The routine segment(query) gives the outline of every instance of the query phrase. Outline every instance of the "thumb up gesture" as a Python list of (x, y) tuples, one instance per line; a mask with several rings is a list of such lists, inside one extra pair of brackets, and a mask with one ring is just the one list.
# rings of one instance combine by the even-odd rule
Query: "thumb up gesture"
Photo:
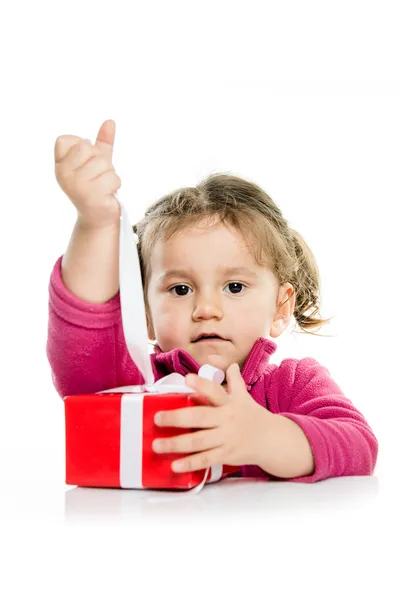
[(58, 184), (77, 209), (79, 221), (85, 226), (91, 228), (102, 228), (117, 224), (120, 216), (120, 207), (118, 201), (114, 195), (121, 186), (121, 181), (112, 164), (112, 158), (115, 135), (115, 121), (107, 120), (101, 125), (94, 145), (88, 140), (72, 135), (63, 135), (57, 138), (55, 144), (55, 173)]

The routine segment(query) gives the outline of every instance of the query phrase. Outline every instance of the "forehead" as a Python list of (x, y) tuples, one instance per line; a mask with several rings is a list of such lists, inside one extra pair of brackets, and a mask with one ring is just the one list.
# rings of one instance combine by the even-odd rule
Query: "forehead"
[(167, 240), (159, 240), (154, 244), (151, 254), (151, 260), (152, 270), (164, 269), (165, 267), (178, 262), (180, 266), (186, 265), (191, 266), (195, 262), (205, 264), (221, 264), (235, 266), (238, 262), (242, 266), (253, 267), (257, 266), (253, 256), (249, 251), (240, 233), (231, 226), (221, 223), (214, 225), (199, 223), (198, 225), (186, 227), (176, 232)]

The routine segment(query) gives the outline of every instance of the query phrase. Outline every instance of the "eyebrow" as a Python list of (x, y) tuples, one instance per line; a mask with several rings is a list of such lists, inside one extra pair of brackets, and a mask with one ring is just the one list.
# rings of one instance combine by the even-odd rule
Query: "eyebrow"
[[(246, 267), (237, 267), (221, 268), (221, 267), (216, 270), (224, 275), (232, 275), (241, 273), (242, 274), (253, 277), (258, 278), (257, 273)], [(191, 274), (191, 271), (186, 271), (183, 269), (170, 269), (161, 273), (161, 274), (157, 279), (157, 281), (164, 280), (168, 278), (173, 276), (180, 277), (184, 277)]]

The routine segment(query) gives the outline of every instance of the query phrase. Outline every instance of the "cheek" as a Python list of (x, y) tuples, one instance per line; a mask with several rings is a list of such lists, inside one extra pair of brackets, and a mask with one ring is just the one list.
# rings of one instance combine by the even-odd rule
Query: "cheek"
[(246, 308), (241, 308), (240, 315), (236, 325), (239, 329), (252, 335), (259, 335), (260, 330), (263, 330), (271, 321), (272, 323), (271, 311), (266, 303), (260, 303)]
[(164, 337), (164, 339), (174, 339), (179, 337), (183, 330), (185, 330), (185, 324), (186, 320), (183, 311), (176, 310), (176, 307), (170, 305), (169, 303), (156, 301), (153, 305), (153, 320), (156, 332), (159, 337)]
[(240, 315), (243, 315), (243, 317), (252, 321), (257, 320), (261, 318), (265, 318), (268, 313), (268, 308), (265, 304), (260, 302), (246, 306), (242, 304), (239, 308)]

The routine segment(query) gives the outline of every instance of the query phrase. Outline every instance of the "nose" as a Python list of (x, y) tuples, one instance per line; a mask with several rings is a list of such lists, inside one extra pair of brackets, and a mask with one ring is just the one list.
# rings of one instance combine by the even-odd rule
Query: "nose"
[(209, 319), (214, 318), (221, 319), (223, 314), (221, 301), (217, 294), (210, 293), (206, 294), (202, 293), (204, 294), (199, 294), (196, 300), (195, 305), (192, 316), (194, 320)]

